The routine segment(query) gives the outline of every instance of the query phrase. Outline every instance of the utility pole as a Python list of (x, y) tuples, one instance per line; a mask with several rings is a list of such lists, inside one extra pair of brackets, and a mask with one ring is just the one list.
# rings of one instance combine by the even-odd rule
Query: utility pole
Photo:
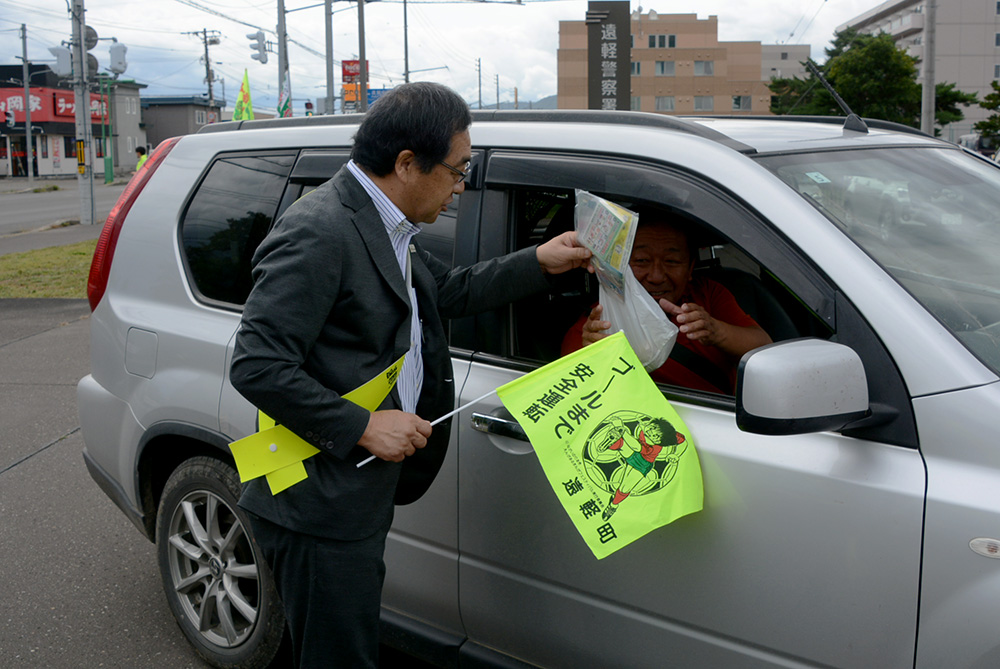
[(934, 135), (936, 103), (935, 62), (936, 22), (936, 0), (928, 0), (925, 4), (925, 23), (923, 33), (924, 52), (923, 56), (923, 75), (921, 117), (921, 130), (929, 134)]
[(514, 86), (514, 109), (519, 109), (518, 94), (518, 87)]
[(482, 79), (481, 62), (481, 58), (477, 58), (476, 62), (476, 66), (478, 78), (478, 109), (482, 109)]
[(91, 152), (92, 142), (91, 135), (90, 102), (87, 78), (88, 74), (88, 65), (87, 52), (96, 45), (97, 35), (85, 25), (84, 0), (72, 0), (71, 13), (73, 36), (72, 41), (74, 100), (79, 191), (80, 195), (80, 225), (93, 225), (95, 221)]
[(27, 58), (27, 40), (26, 25), (21, 23), (22, 51), (22, 72), (24, 93), (25, 126), (26, 148), (26, 167), (29, 188), (33, 187), (33, 161), (34, 151), (31, 124), (30, 83), (29, 62)]
[(334, 60), (333, 41), (332, 18), (332, 0), (324, 0), (325, 8), (324, 14), (325, 18), (326, 59), (326, 91), (325, 114), (334, 114), (334, 101), (335, 97), (334, 86)]
[(288, 62), (287, 37), (285, 16), (286, 12), (285, 7), (284, 0), (278, 0), (278, 23), (277, 27), (278, 39), (279, 98), (278, 107), (278, 117), (282, 116), (283, 112), (282, 107), (282, 96), (287, 92), (287, 100), (285, 101), (289, 109), (291, 108), (291, 95), (289, 66)]
[(496, 92), (496, 109), (498, 110), (500, 109), (499, 90), (499, 74), (494, 75), (495, 80)]
[(216, 45), (220, 44), (220, 31), (203, 29), (202, 32), (202, 38), (204, 46), (204, 54), (206, 73), (206, 81), (208, 86), (209, 108), (212, 111), (215, 107), (215, 101), (213, 87), (214, 78), (214, 73), (211, 67), (211, 62), (209, 54), (209, 45)]
[(367, 112), (367, 97), (368, 77), (365, 44), (364, 0), (357, 0), (358, 4), (359, 30), (359, 80), (358, 105), (361, 113)]
[(409, 77), (410, 73), (408, 55), (408, 32), (407, 9), (407, 1), (403, 0), (404, 35), (404, 83), (409, 83)]

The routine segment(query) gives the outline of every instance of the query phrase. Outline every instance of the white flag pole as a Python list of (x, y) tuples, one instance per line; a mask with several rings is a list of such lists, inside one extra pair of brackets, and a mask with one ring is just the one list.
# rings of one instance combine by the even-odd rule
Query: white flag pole
[[(442, 416), (430, 423), (432, 427), (467, 408), (489, 397), (498, 391), (495, 389), (489, 392)], [(360, 462), (355, 467), (360, 468), (376, 458), (375, 454)]]

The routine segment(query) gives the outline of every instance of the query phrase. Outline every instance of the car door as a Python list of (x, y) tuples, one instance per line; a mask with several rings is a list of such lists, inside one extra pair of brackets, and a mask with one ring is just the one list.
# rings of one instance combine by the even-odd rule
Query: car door
[[(496, 396), (482, 401), (458, 419), (459, 585), (462, 622), (470, 640), (541, 666), (794, 666), (799, 664), (843, 666), (907, 666), (913, 664), (925, 477), (908, 400), (897, 370), (875, 336), (844, 295), (774, 229), (719, 186), (665, 165), (606, 157), (523, 151), (496, 151), (487, 160), (479, 247), (485, 257), (539, 241), (560, 214), (538, 200), (571, 205), (574, 187), (625, 203), (640, 201), (668, 206), (690, 217), (761, 266), (774, 285), (783, 287), (790, 311), (800, 308), (799, 333), (835, 338), (857, 350), (865, 365), (872, 403), (891, 407), (897, 414), (880, 426), (853, 432), (776, 436), (742, 433), (736, 425), (733, 398), (670, 387), (661, 388), (688, 427), (699, 454), (705, 484), (705, 509), (653, 532), (598, 562), (559, 504), (533, 450)], [(590, 298), (580, 275), (555, 285), (551, 295), (479, 318), (468, 342), (469, 375), (460, 396), (461, 405), (558, 356), (558, 339)]]

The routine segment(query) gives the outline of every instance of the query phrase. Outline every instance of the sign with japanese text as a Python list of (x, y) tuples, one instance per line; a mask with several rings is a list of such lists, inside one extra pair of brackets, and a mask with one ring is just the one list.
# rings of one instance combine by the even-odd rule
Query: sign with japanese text
[(630, 106), (630, 23), (629, 2), (625, 0), (589, 1), (585, 21), (588, 27), (588, 109), (628, 110)]
[(700, 464), (690, 431), (641, 366), (623, 333), (618, 332), (498, 388), (500, 400), (522, 426), (559, 501), (595, 557), (601, 559), (659, 527), (703, 508), (703, 486)]
[[(33, 123), (50, 122), (73, 122), (75, 115), (74, 92), (50, 88), (29, 88), (29, 102)], [(0, 89), (0, 115), (12, 110), (16, 123), (25, 123), (25, 109), (23, 89), (10, 89)], [(90, 93), (90, 113), (93, 121), (100, 121), (105, 110), (101, 96)]]

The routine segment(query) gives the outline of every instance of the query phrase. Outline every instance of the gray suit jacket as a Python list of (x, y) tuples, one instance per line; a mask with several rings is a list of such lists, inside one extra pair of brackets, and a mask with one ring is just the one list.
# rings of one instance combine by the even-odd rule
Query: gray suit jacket
[[(251, 403), (322, 451), (305, 462), (308, 478), (273, 497), (263, 478), (247, 483), (239, 505), (251, 512), (295, 531), (344, 540), (366, 538), (391, 517), (393, 503), (409, 503), (424, 494), (440, 467), (449, 440), (450, 420), (435, 426), (428, 445), (401, 464), (376, 460), (359, 469), (355, 465), (370, 454), (357, 444), (368, 423), (369, 412), (340, 397), (380, 373), (408, 349), (410, 315), (404, 280), (377, 209), (354, 176), (344, 168), (335, 177), (291, 206), (257, 250), (253, 259), (254, 286), (245, 306), (231, 370), (231, 382)], [(454, 409), (454, 383), (443, 319), (486, 311), (548, 288), (532, 248), (454, 271), (417, 246), (411, 265), (423, 330), (424, 382), (416, 413), (430, 421)], [(399, 395), (394, 389), (379, 408), (400, 408)]]

